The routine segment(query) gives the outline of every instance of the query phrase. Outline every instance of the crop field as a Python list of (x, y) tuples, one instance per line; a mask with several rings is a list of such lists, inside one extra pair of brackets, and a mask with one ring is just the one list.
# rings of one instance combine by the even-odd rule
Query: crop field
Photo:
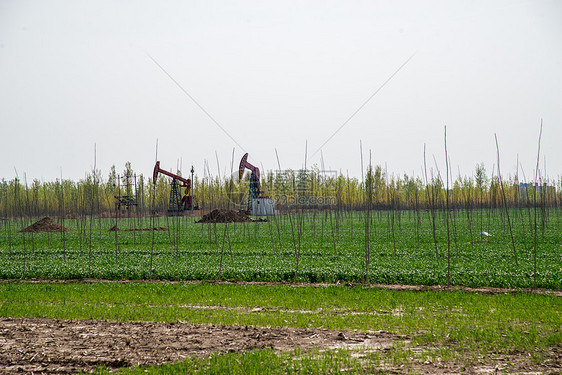
[(0, 374), (19, 373), (206, 373), (258, 374), (265, 373), (559, 373), (562, 369), (562, 280), (561, 209), (551, 208), (543, 211), (510, 209), (508, 220), (504, 210), (455, 210), (447, 217), (443, 211), (414, 210), (291, 212), (261, 221), (242, 223), (197, 223), (200, 217), (141, 217), (60, 219), (49, 222), (71, 230), (42, 233), (23, 231), (41, 218), (4, 220), (0, 227)]
[[(62, 224), (75, 232), (55, 233), (17, 233), (32, 222), (4, 221), (0, 233), (0, 279), (122, 279), (271, 281), (276, 282), (409, 284), (418, 285), (454, 285), (472, 287), (530, 288), (562, 289), (562, 210), (550, 209), (536, 231), (536, 238), (525, 212), (511, 211), (511, 231), (501, 211), (484, 210), (473, 213), (470, 227), (464, 212), (457, 212), (450, 222), (448, 234), (443, 215), (436, 215), (435, 240), (430, 212), (400, 211), (372, 211), (366, 230), (365, 215), (359, 212), (341, 214), (336, 212), (297, 213), (272, 217), (267, 222), (204, 224), (194, 222), (199, 218), (190, 217), (65, 220)], [(155, 227), (167, 230), (138, 230)], [(490, 237), (479, 235), (483, 229)]]
[(220, 283), (118, 282), (1, 282), (0, 287), (0, 325), (0, 373), (75, 373), (79, 371), (105, 373), (118, 370), (122, 373), (228, 373), (233, 374), (292, 373), (559, 373), (562, 367), (562, 300), (559, 294), (394, 290), (356, 286), (265, 285)]
[(472, 374), (562, 375), (562, 109), (561, 30), (562, 0), (522, 1), (293, 1), (289, 3), (177, 1), (150, 6), (151, 2), (79, 1), (12, 1), (0, 1), (0, 118), (3, 140), (0, 172), (0, 375), (73, 374), (236, 374)]

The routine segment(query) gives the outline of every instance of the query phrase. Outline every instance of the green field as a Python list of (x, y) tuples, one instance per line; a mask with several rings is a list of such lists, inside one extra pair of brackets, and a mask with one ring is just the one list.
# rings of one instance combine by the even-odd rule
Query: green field
[[(118, 370), (125, 374), (210, 373), (252, 374), (269, 373), (367, 373), (560, 372), (562, 311), (560, 295), (562, 284), (561, 210), (549, 209), (536, 216), (534, 210), (511, 210), (509, 221), (501, 210), (473, 210), (469, 221), (465, 211), (451, 212), (448, 231), (443, 211), (435, 214), (435, 242), (431, 211), (373, 211), (367, 227), (364, 212), (295, 213), (272, 218), (267, 222), (219, 224), (200, 224), (192, 217), (66, 219), (60, 222), (74, 233), (18, 233), (36, 220), (6, 220), (0, 223), (0, 306), (0, 318), (24, 319), (20, 325), (36, 324), (29, 319), (40, 319), (68, 331), (73, 321), (112, 322), (125, 325), (149, 321), (160, 326), (194, 324), (201, 327), (257, 327), (261, 330), (279, 329), (286, 333), (299, 329), (355, 334), (379, 333), (387, 338), (383, 346), (338, 347), (320, 346), (304, 350), (296, 345), (287, 351), (268, 348), (227, 351), (224, 345), (202, 355), (189, 355), (183, 360), (153, 366), (115, 363), (109, 367), (101, 360), (97, 372), (103, 374)], [(391, 290), (359, 285), (366, 282), (381, 284), (446, 285), (526, 289), (522, 291), (449, 291)], [(198, 280), (298, 282), (303, 284), (210, 283)], [(18, 358), (29, 366), (41, 357), (41, 349)], [(118, 344), (118, 339), (101, 335), (102, 346), (92, 346), (91, 351)], [(138, 280), (131, 282), (98, 281), (76, 282), (37, 282), (33, 279), (60, 280)], [(81, 362), (59, 351), (57, 360), (81, 366)], [(127, 229), (164, 227), (169, 230), (127, 231)], [(41, 358), (35, 368), (36, 372), (51, 362)], [(492, 235), (486, 238), (479, 236), (481, 229)], [(548, 289), (537, 293), (526, 288)], [(121, 231), (109, 231), (116, 225)]]
[[(122, 321), (187, 322), (201, 324), (218, 324), (281, 327), (318, 328), (336, 330), (384, 330), (392, 334), (413, 336), (416, 344), (444, 344), (452, 339), (465, 350), (519, 350), (546, 349), (562, 339), (562, 299), (551, 296), (521, 293), (488, 295), (467, 292), (397, 291), (372, 288), (331, 286), (319, 287), (280, 285), (231, 285), (227, 284), (134, 282), (128, 283), (96, 282), (58, 284), (0, 283), (0, 316), (21, 317), (41, 317), (65, 319), (89, 319)], [(214, 307), (219, 306), (223, 309), (202, 309), (201, 306)]]
[[(0, 279), (81, 279), (86, 278), (116, 280), (123, 279), (272, 281), (380, 283), (385, 284), (442, 285), (446, 284), (473, 287), (537, 288), (562, 289), (562, 210), (551, 209), (539, 214), (535, 231), (534, 210), (511, 210), (509, 222), (503, 210), (493, 210), (471, 210), (469, 222), (465, 210), (450, 214), (448, 234), (443, 212), (437, 212), (434, 243), (432, 219), (429, 211), (377, 211), (371, 213), (367, 252), (365, 215), (359, 212), (327, 212), (284, 215), (273, 218), (268, 222), (224, 224), (198, 224), (190, 217), (145, 219), (138, 218), (65, 220), (63, 224), (76, 233), (17, 233), (34, 221), (6, 220), (0, 223)], [(121, 229), (167, 227), (168, 231), (109, 231), (115, 224)], [(479, 236), (481, 229), (491, 234), (487, 239)], [(367, 256), (369, 267), (365, 270)]]
[[(472, 292), (396, 291), (363, 287), (330, 286), (322, 287), (280, 285), (263, 286), (195, 283), (131, 282), (56, 283), (2, 282), (0, 286), (0, 316), (124, 322), (132, 321), (190, 323), (196, 324), (321, 329), (341, 331), (384, 332), (392, 338), (388, 347), (376, 348), (363, 347), (304, 352), (297, 347), (287, 353), (265, 349), (191, 357), (177, 363), (150, 368), (151, 373), (328, 373), (337, 373), (343, 370), (349, 373), (425, 373), (445, 370), (450, 372), (481, 371), (499, 366), (506, 372), (528, 370), (553, 371), (560, 370), (560, 346), (562, 342), (562, 299), (548, 294), (518, 293), (481, 294)], [(122, 370), (126, 373), (145, 373), (146, 367)]]

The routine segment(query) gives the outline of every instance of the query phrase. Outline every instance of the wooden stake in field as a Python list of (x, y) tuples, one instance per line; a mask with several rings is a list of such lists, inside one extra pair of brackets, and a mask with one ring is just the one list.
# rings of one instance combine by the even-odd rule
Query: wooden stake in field
[(89, 248), (88, 277), (91, 278), (91, 272), (92, 252), (92, 224), (93, 220), (94, 202), (94, 188), (96, 179), (95, 176), (96, 163), (97, 159), (96, 152), (96, 145), (94, 142), (94, 161), (93, 174), (92, 178), (93, 178), (92, 192), (90, 204), (90, 211), (89, 234)]
[(541, 122), (538, 143), (537, 160), (535, 172), (535, 188), (533, 189), (534, 193), (534, 252), (534, 257), (533, 255), (534, 261), (534, 286), (536, 289), (537, 260), (538, 237), (537, 232), (537, 200), (536, 198), (537, 182), (539, 171), (540, 151), (540, 147), (542, 135), (542, 130), (543, 124), (541, 118)]
[[(430, 203), (430, 216), (431, 214), (433, 240), (435, 248), (436, 259), (439, 264), (439, 255), (438, 251), (436, 235), (435, 212), (435, 199), (434, 194), (435, 186), (432, 186), (430, 194), (430, 187), (427, 175), (426, 154), (426, 146), (424, 142), (424, 172), (426, 187), (427, 198)], [(433, 183), (433, 177), (432, 180)]]
[[(15, 190), (16, 208), (19, 214), (21, 226), (21, 230), (25, 228), (25, 224), (23, 214), (23, 209), (22, 205), (21, 200), (18, 194), (19, 192), (19, 182), (16, 171), (15, 186)], [(27, 262), (26, 236), (26, 232), (22, 233), (23, 245), (23, 265), (22, 274), (21, 278), (24, 279), (25, 277)]]
[(494, 134), (495, 138), (497, 152), (498, 172), (498, 176), (500, 184), (503, 201), (504, 206), (511, 238), (514, 255), (515, 263), (518, 266), (517, 252), (516, 251), (512, 228), (509, 214), (509, 210), (507, 204), (503, 182), (501, 177), (500, 164), (500, 154), (499, 147), (496, 134)]
[[(223, 234), (222, 245), (220, 253), (219, 273), (219, 280), (222, 280), (222, 272), (223, 258), (224, 250), (225, 240), (227, 236), (228, 224), (229, 223), (225, 222), (224, 232)], [(231, 261), (232, 259), (232, 252), (231, 254)]]
[(365, 205), (365, 220), (364, 224), (365, 228), (365, 236), (364, 245), (365, 249), (364, 272), (364, 283), (368, 284), (369, 282), (370, 253), (370, 233), (369, 229), (370, 221), (371, 210), (373, 197), (373, 184), (374, 186), (372, 165), (370, 161), (367, 171), (367, 175), (364, 186), (365, 188), (365, 194), (364, 196), (366, 200)]
[[(149, 272), (151, 279), (153, 274), (153, 257), (154, 253), (155, 231), (155, 207), (156, 189), (156, 185), (153, 181), (151, 210), (151, 248), (150, 257)], [(155, 162), (156, 163), (158, 159), (157, 152), (158, 154), (158, 139), (156, 139)]]
[(446, 219), (447, 241), (447, 255), (448, 259), (447, 270), (447, 285), (450, 285), (450, 241), (449, 218), (449, 168), (447, 148), (447, 140), (446, 125), (444, 131), (444, 144), (445, 150), (446, 172)]
[(64, 192), (64, 187), (62, 175), (62, 168), (60, 169), (61, 177), (61, 206), (62, 211), (61, 220), (61, 238), (63, 249), (63, 258), (66, 262), (66, 255), (65, 236), (65, 231), (63, 230), (64, 226), (65, 207)]

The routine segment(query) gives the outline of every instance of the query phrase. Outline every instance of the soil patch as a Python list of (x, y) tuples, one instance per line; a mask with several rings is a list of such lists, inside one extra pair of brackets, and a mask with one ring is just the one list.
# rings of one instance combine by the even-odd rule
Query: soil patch
[(396, 335), (381, 331), (357, 332), (320, 329), (270, 328), (245, 326), (201, 325), (178, 323), (85, 321), (73, 320), (30, 318), (0, 318), (0, 374), (72, 374), (80, 372), (92, 372), (101, 366), (116, 369), (141, 365), (154, 365), (177, 362), (192, 356), (208, 356), (214, 353), (236, 352), (267, 348), (282, 351), (289, 351), (299, 347), (305, 350), (316, 348), (322, 350), (343, 348), (356, 350), (355, 358), (367, 357), (376, 351), (392, 359), (393, 345), (409, 347), (413, 353), (408, 366), (388, 362), (380, 364), (380, 371), (396, 374), (416, 373), (427, 374), (469, 373), (474, 374), (509, 373), (560, 373), (562, 352), (558, 346), (551, 349), (548, 360), (541, 364), (533, 362), (529, 353), (522, 352), (513, 354), (479, 356), (468, 363), (456, 360), (442, 361), (438, 356), (427, 359), (414, 354), (432, 348), (413, 347), (409, 337)]
[(108, 231), (152, 231), (150, 230), (159, 231), (166, 231), (169, 229), (164, 227), (145, 228), (141, 228), (125, 229), (121, 229), (116, 226), (112, 226)]
[(49, 217), (43, 217), (43, 218), (31, 225), (19, 231), (21, 233), (32, 233), (53, 232), (74, 232), (74, 231), (59, 224)]
[(198, 221), (195, 223), (223, 223), (246, 222), (266, 222), (269, 220), (262, 218), (254, 220), (244, 213), (232, 210), (220, 209), (214, 209), (209, 213), (205, 215)]
[(229, 326), (199, 325), (180, 323), (129, 322), (125, 323), (88, 320), (87, 321), (31, 318), (0, 318), (0, 374), (27, 373), (76, 373), (80, 371), (92, 371), (101, 366), (113, 368), (160, 364), (180, 361), (189, 356), (206, 356), (215, 352), (243, 351), (262, 348), (271, 348), (277, 350), (291, 350), (297, 347), (308, 349), (315, 347), (323, 349), (367, 345), (379, 348), (389, 348), (396, 337), (384, 332), (354, 332), (312, 329), (282, 328), (264, 328), (244, 326)]

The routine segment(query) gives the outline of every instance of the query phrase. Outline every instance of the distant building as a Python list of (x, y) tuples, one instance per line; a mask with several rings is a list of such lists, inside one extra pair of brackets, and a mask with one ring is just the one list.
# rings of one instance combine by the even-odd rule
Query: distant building
[(534, 199), (534, 191), (537, 195), (537, 199), (543, 199), (543, 194), (546, 199), (546, 203), (550, 203), (554, 202), (556, 191), (555, 186), (548, 185), (547, 183), (540, 184), (538, 183), (533, 184), (531, 183), (519, 183), (519, 198), (521, 202), (525, 202), (530, 201)]

